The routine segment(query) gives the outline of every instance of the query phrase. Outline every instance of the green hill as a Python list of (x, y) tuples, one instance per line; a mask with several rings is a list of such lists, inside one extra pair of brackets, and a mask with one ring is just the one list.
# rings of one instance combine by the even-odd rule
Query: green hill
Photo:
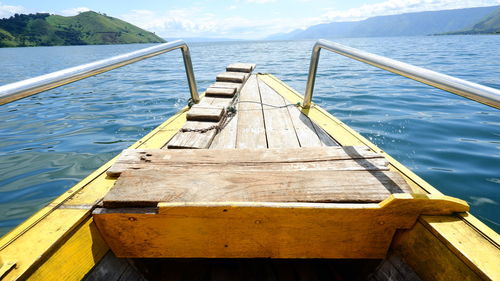
[(465, 30), (453, 32), (445, 33), (448, 34), (500, 34), (500, 7), (492, 13), (481, 20), (470, 28)]
[(122, 20), (91, 11), (70, 17), (41, 13), (25, 15), (26, 14), (17, 14), (7, 19), (0, 19), (0, 47), (37, 46), (71, 45), (108, 44), (147, 43), (151, 43), (166, 42), (164, 40), (153, 33), (144, 30)]

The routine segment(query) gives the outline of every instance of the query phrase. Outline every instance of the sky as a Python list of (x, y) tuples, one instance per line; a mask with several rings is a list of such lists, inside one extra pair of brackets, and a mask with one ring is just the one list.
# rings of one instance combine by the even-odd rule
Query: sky
[(47, 12), (54, 14), (69, 16), (75, 15), (79, 12), (91, 10), (124, 20), (147, 30), (152, 31), (164, 38), (183, 38), (194, 37), (217, 38), (250, 39), (260, 39), (272, 34), (292, 31), (299, 28), (303, 29), (316, 24), (338, 21), (352, 21), (365, 19), (369, 17), (414, 12), (474, 7), (500, 5), (500, 0), (350, 0), (346, 1), (310, 0), (238, 0), (232, 1), (218, 0), (203, 0), (199, 1), (189, 0), (178, 1), (150, 0), (133, 1), (101, 0), (70, 1), (66, 0), (0, 0), (0, 18), (8, 17), (16, 13), (24, 13)]

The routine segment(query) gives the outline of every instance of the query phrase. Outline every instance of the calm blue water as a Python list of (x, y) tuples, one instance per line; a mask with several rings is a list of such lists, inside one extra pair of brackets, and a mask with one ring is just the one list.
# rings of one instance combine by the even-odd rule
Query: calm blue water
[[(186, 104), (189, 94), (180, 54), (176, 52), (156, 57), (0, 107), (0, 235), (7, 232), (125, 148), (147, 133)], [(326, 109), (357, 130), (443, 192), (467, 200), (472, 206), (472, 212), (493, 228), (500, 231), (500, 112), (487, 107), (331, 53), (323, 52), (319, 68), (314, 100)], [(500, 36), (440, 36), (429, 37), (342, 39), (337, 42), (500, 89)], [(227, 64), (234, 62), (254, 62), (258, 64), (258, 71), (273, 73), (299, 91), (304, 92), (312, 41), (283, 41), (279, 42), (242, 42), (190, 44), (199, 90), (204, 90)], [(111, 46), (79, 46), (0, 49), (0, 85), (142, 48), (149, 45), (117, 45)]]

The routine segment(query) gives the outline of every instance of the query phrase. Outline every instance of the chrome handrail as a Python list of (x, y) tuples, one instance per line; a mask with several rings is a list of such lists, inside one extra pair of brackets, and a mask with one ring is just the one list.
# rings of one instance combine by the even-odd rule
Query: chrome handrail
[(339, 54), (371, 65), (403, 76), (423, 83), (452, 93), (498, 109), (500, 106), (500, 90), (478, 84), (426, 69), (381, 56), (373, 54), (326, 40), (318, 40), (313, 48), (305, 94), (303, 104), (303, 108), (309, 108), (311, 104), (320, 52), (322, 48)]
[(191, 57), (188, 45), (182, 40), (178, 40), (172, 42), (161, 44), (101, 60), (65, 69), (13, 83), (0, 86), (0, 105), (15, 101), (35, 94), (99, 74), (126, 65), (180, 48), (182, 52), (185, 69), (191, 94), (191, 98), (194, 103), (198, 103), (200, 99), (198, 93), (191, 60)]

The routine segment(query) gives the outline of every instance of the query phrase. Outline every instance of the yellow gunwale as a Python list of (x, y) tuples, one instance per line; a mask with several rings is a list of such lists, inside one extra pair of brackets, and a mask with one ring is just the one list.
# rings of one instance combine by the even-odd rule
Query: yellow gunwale
[[(81, 279), (102, 257), (109, 250), (106, 244), (98, 242), (91, 245), (84, 244), (73, 237), (85, 237), (85, 241), (103, 240), (99, 235), (91, 231), (95, 226), (91, 214), (91, 210), (114, 183), (114, 179), (106, 178), (104, 171), (110, 167), (117, 157), (102, 166), (0, 239), (0, 261), (16, 262), (15, 268), (10, 268), (0, 279), (9, 280), (28, 278), (38, 280), (69, 276), (73, 279)], [(475, 239), (464, 244), (445, 228), (440, 227), (440, 224), (431, 220), (432, 216), (420, 218), (418, 222), (428, 229), (469, 267), (482, 278), (488, 280), (500, 279), (500, 274), (495, 265), (495, 260), (500, 260), (499, 251), (499, 238), (498, 234), (469, 213), (465, 212), (450, 217), (457, 218), (471, 231), (478, 235)], [(302, 112), (331, 135), (342, 145), (365, 145), (385, 156), (393, 169), (400, 172), (416, 192), (443, 195), (439, 191), (361, 135), (320, 107), (314, 105), (309, 109), (303, 109)], [(129, 148), (160, 148), (173, 137), (186, 121), (187, 106), (181, 110), (134, 144)], [(291, 103), (302, 102), (303, 98), (300, 94), (271, 74), (263, 74), (258, 77)], [(478, 253), (473, 251), (471, 245), (484, 245), (486, 240), (489, 246), (478, 258)], [(61, 260), (74, 260), (83, 265), (76, 269), (68, 263), (60, 267)], [(77, 249), (82, 255), (72, 255), (70, 249)], [(4, 269), (0, 263), (0, 273)], [(478, 241), (480, 236), (485, 241)]]

